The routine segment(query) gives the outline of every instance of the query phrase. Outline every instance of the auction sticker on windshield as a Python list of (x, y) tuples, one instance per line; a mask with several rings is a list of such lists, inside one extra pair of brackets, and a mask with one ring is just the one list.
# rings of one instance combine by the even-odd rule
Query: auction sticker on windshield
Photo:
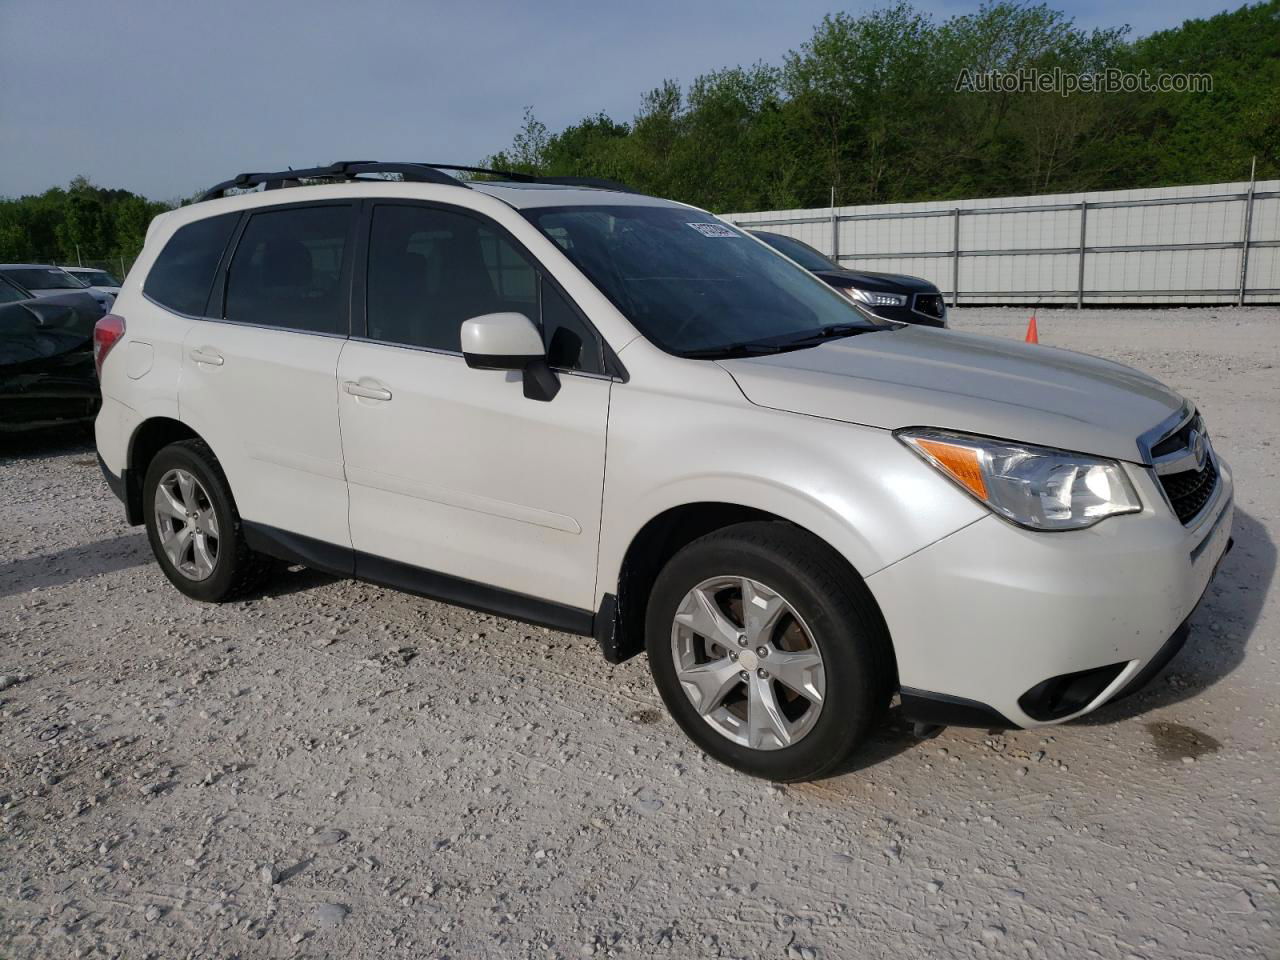
[(705, 236), (710, 237), (736, 237), (739, 235), (735, 231), (721, 224), (701, 222), (691, 222), (687, 224)]

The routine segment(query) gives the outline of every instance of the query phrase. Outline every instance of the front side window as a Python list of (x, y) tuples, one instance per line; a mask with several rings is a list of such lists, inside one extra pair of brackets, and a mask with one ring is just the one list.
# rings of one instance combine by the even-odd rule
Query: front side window
[(530, 209), (523, 214), (556, 244), (650, 341), (670, 353), (692, 357), (775, 351), (812, 345), (823, 337), (885, 329), (813, 275), (786, 262), (738, 230), (690, 208), (640, 205)]
[(176, 231), (156, 259), (144, 282), (143, 291), (150, 299), (173, 311), (191, 316), (204, 316), (219, 262), (241, 216), (237, 213), (210, 217), (187, 224)]
[(375, 207), (370, 235), (366, 302), (367, 334), (372, 340), (459, 353), (461, 324), (472, 317), (499, 312), (523, 313), (542, 329), (550, 364), (565, 369), (601, 372), (600, 345), (594, 334), (530, 260), (498, 231), (466, 214), (429, 207), (385, 204)]
[(25, 288), (32, 290), (56, 289), (77, 290), (83, 289), (86, 285), (61, 269), (54, 267), (33, 267), (29, 268), (12, 268), (5, 271), (8, 277)]
[(319, 333), (340, 334), (348, 330), (348, 304), (345, 263), (352, 212), (350, 205), (325, 205), (261, 211), (252, 215), (238, 243), (227, 276), (225, 316), (229, 321)]

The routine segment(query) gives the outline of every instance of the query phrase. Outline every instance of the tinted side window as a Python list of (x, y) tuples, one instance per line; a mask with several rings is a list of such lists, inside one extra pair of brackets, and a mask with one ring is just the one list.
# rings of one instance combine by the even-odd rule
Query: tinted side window
[(324, 333), (346, 333), (348, 325), (348, 305), (345, 263), (352, 208), (345, 204), (262, 211), (252, 215), (238, 244), (228, 272), (225, 315), (229, 321)]
[(517, 311), (537, 321), (537, 275), (532, 265), (508, 243), (477, 220), (464, 215), (426, 207), (379, 205), (374, 210), (370, 240), (367, 280), (367, 335), (375, 340), (456, 352), (460, 350), (460, 326), (467, 319), (492, 312)]
[(549, 365), (557, 368), (603, 374), (604, 368), (600, 343), (594, 333), (577, 312), (544, 276), (541, 283), (541, 325)]
[(237, 213), (207, 218), (183, 226), (175, 232), (157, 258), (144, 282), (144, 293), (160, 304), (174, 311), (194, 316), (202, 316), (205, 310), (219, 261), (241, 216)]
[(467, 319), (491, 312), (519, 312), (541, 326), (552, 366), (599, 373), (603, 370), (599, 340), (565, 299), (506, 238), (477, 219), (462, 214), (425, 207), (382, 205), (375, 208), (370, 239), (367, 290), (368, 337), (381, 341), (455, 352), (460, 350), (460, 326)]

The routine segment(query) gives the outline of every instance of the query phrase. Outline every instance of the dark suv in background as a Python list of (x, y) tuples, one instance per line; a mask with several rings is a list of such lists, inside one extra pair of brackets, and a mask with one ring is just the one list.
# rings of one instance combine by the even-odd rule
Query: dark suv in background
[(790, 236), (764, 231), (749, 231), (756, 237), (793, 260), (877, 316), (892, 320), (932, 327), (948, 326), (945, 302), (938, 288), (927, 280), (910, 276), (848, 269), (839, 265), (813, 247)]

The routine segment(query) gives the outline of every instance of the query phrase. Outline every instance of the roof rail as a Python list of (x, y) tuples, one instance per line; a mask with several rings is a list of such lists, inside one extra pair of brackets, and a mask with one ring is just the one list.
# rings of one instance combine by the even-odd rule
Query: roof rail
[(635, 189), (618, 181), (603, 178), (570, 176), (546, 176), (469, 166), (431, 163), (423, 163), (423, 166), (441, 170), (449, 170), (490, 175), (502, 180), (524, 183), (532, 183), (602, 189), (631, 193), (640, 193)]
[(379, 173), (395, 173), (410, 181), (439, 183), (467, 188), (464, 182), (443, 172), (431, 165), (416, 163), (364, 161), (340, 161), (327, 166), (272, 172), (252, 172), (239, 174), (232, 179), (219, 183), (200, 196), (199, 201), (216, 199), (224, 196), (228, 189), (247, 189), (261, 185), (268, 189), (296, 186), (304, 179), (330, 179), (351, 180), (362, 174)]
[(489, 175), (501, 180), (522, 183), (534, 183), (602, 189), (631, 193), (640, 192), (624, 184), (603, 178), (542, 176), (463, 165), (415, 162), (341, 161), (326, 166), (271, 172), (247, 172), (213, 186), (199, 197), (199, 201), (221, 198), (230, 190), (263, 186), (267, 190), (298, 186), (302, 180), (327, 179), (350, 181), (363, 174), (384, 173), (399, 174), (406, 181), (435, 183), (468, 188), (466, 182), (442, 171), (454, 171)]

